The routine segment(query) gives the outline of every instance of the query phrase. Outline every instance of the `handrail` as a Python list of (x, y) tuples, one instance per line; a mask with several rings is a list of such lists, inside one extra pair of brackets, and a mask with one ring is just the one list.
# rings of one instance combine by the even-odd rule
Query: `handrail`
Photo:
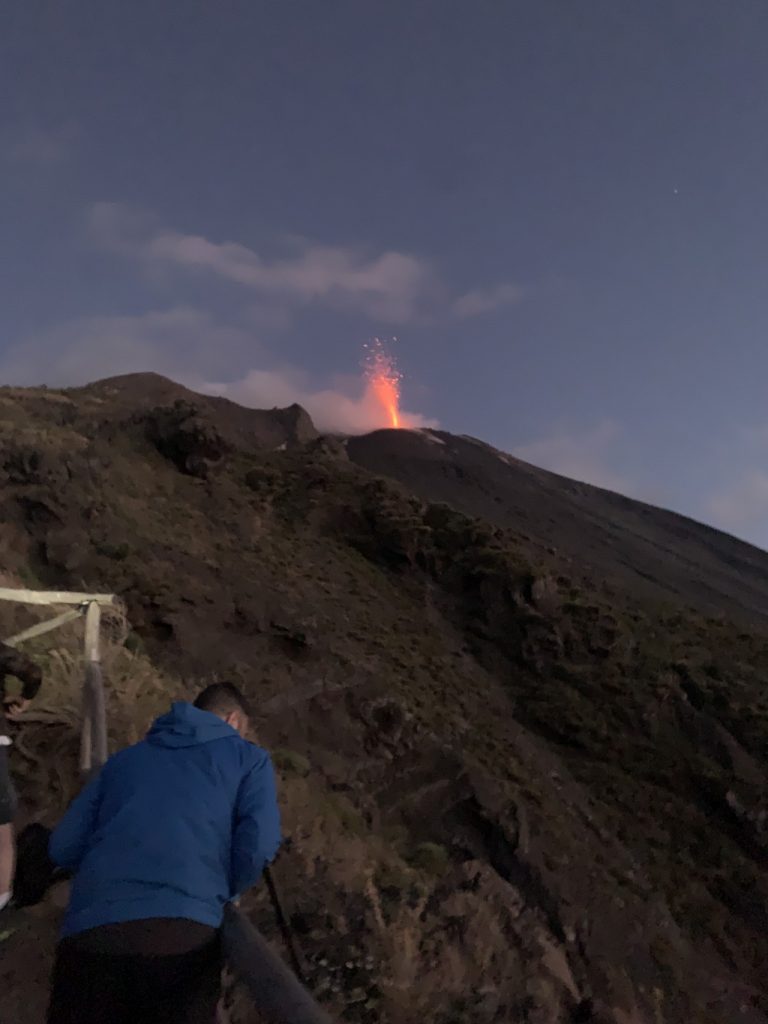
[(68, 604), (83, 605), (93, 603), (103, 606), (113, 606), (119, 602), (114, 594), (98, 594), (62, 591), (41, 591), (18, 588), (0, 587), (0, 600), (6, 600), (33, 605), (47, 605)]
[(82, 617), (85, 613), (85, 607), (78, 607), (67, 611), (56, 617), (34, 625), (5, 640), (4, 643), (9, 646), (14, 647), (18, 644), (45, 634), (69, 622)]
[(248, 990), (256, 1008), (269, 1024), (331, 1024), (331, 1018), (317, 1003), (243, 913), (230, 903), (225, 909), (222, 936), (225, 959)]
[(100, 657), (100, 634), (101, 608), (119, 606), (119, 599), (113, 594), (60, 591), (40, 591), (21, 588), (0, 587), (0, 600), (13, 601), (33, 606), (77, 605), (50, 620), (33, 625), (5, 641), (10, 647), (45, 634), (84, 615), (85, 621), (84, 653), (85, 673), (82, 695), (82, 716), (80, 766), (82, 779), (88, 780), (103, 766), (108, 756), (106, 712)]

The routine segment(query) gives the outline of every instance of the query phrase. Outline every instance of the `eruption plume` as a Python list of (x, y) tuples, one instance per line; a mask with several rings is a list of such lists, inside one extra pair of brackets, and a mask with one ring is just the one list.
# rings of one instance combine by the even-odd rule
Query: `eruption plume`
[(367, 389), (373, 396), (384, 412), (390, 427), (397, 428), (401, 427), (400, 400), (400, 386), (402, 377), (392, 354), (388, 352), (384, 342), (377, 338), (365, 346), (366, 354), (364, 361), (364, 373), (367, 383)]

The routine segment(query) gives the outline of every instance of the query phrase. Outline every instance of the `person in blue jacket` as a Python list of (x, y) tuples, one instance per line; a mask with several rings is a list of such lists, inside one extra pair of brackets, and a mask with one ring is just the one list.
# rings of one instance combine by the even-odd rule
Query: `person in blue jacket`
[(221, 961), (219, 934), (225, 907), (256, 883), (280, 846), (280, 821), (273, 768), (268, 753), (247, 741), (251, 714), (241, 692), (229, 682), (206, 687), (194, 703), (174, 703), (170, 712), (157, 719), (143, 741), (116, 754), (74, 801), (49, 840), (50, 860), (74, 876), (54, 968), (47, 1024), (114, 1024), (144, 1022), (214, 1024), (220, 995)]

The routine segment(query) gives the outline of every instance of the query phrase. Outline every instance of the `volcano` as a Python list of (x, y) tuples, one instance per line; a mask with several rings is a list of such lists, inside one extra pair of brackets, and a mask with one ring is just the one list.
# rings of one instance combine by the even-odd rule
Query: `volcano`
[(677, 602), (713, 615), (720, 614), (762, 622), (768, 613), (768, 556), (757, 548), (683, 516), (537, 468), (476, 439), (433, 430), (383, 431), (348, 439), (349, 458), (371, 472), (397, 480), (425, 501), (446, 503), (468, 515), (516, 532), (545, 558), (550, 554), (587, 578), (610, 580), (641, 598)]
[[(688, 519), (530, 466), (480, 441), (440, 431), (400, 429), (343, 439), (321, 435), (301, 407), (262, 412), (194, 393), (155, 375), (135, 375), (68, 390), (0, 389), (1, 548), (6, 585), (119, 593), (130, 625), (106, 638), (104, 660), (113, 748), (135, 740), (169, 701), (215, 675), (241, 684), (258, 712), (258, 736), (274, 752), (287, 840), (274, 872), (315, 993), (335, 1017), (359, 1024), (659, 1024), (764, 1024), (768, 1019), (767, 755), (768, 747), (768, 554)], [(79, 636), (32, 641), (46, 678), (37, 711), (19, 729), (11, 755), (25, 819), (53, 823), (76, 788)], [(55, 889), (46, 903), (16, 918), (0, 949), (3, 1018), (21, 1024), (44, 1021), (47, 977), (63, 896)], [(280, 938), (265, 894), (257, 889), (243, 907), (276, 945)], [(225, 1017), (233, 1024), (257, 1020), (235, 981), (227, 990)], [(0, 609), (6, 636), (30, 623), (13, 606)]]

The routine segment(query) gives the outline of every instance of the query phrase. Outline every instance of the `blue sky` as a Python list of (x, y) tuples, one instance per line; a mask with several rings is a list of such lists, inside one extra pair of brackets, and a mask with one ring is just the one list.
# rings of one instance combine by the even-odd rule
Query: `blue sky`
[(151, 368), (259, 406), (302, 400), (325, 426), (365, 430), (377, 417), (361, 390), (358, 368), (365, 340), (392, 336), (404, 378), (403, 405), (419, 421), (474, 435), (544, 466), (678, 509), (768, 547), (768, 286), (768, 5), (762, 0), (285, 0), (27, 2), (6, 8), (0, 19), (0, 221), (2, 228), (0, 375), (7, 382), (69, 384), (121, 372)]

